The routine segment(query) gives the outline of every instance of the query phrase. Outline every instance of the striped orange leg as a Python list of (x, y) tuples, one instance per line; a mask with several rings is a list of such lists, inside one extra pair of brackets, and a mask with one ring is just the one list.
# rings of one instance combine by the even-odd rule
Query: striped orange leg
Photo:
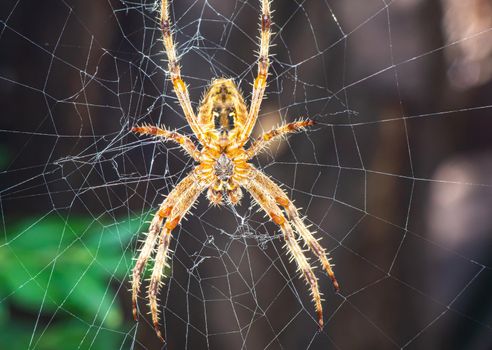
[(287, 135), (287, 134), (299, 132), (310, 126), (314, 125), (315, 122), (312, 120), (300, 120), (295, 122), (284, 124), (279, 127), (269, 131), (260, 136), (256, 141), (254, 141), (250, 148), (246, 151), (248, 160), (254, 157), (269, 145), (273, 141)]
[(191, 173), (181, 181), (169, 194), (160, 206), (153, 219), (150, 224), (146, 239), (140, 251), (139, 255), (132, 272), (132, 295), (133, 315), (136, 321), (138, 317), (137, 308), (137, 299), (140, 289), (142, 272), (155, 247), (159, 232), (161, 232), (164, 220), (170, 216), (173, 209), (179, 201), (181, 197), (185, 195), (189, 189), (196, 181), (196, 177), (195, 173)]
[(300, 235), (311, 251), (320, 261), (324, 269), (332, 281), (334, 288), (338, 292), (340, 288), (331, 265), (330, 261), (327, 257), (327, 251), (319, 244), (319, 240), (315, 238), (312, 233), (304, 223), (299, 214), (297, 209), (282, 189), (266, 175), (256, 169), (252, 169), (254, 181), (258, 183), (265, 192), (270, 194), (275, 199), (276, 203), (285, 209), (290, 221), (295, 228), (297, 233)]
[(321, 294), (318, 285), (318, 280), (303, 251), (296, 239), (290, 223), (285, 218), (281, 210), (272, 197), (255, 181), (250, 181), (243, 185), (250, 193), (259, 206), (267, 213), (273, 222), (279, 226), (284, 236), (287, 248), (291, 255), (292, 259), (297, 263), (298, 269), (311, 289), (311, 293), (317, 314), (319, 327), (323, 328), (323, 313), (321, 300)]
[(167, 266), (167, 260), (172, 231), (180, 222), (183, 217), (184, 217), (205, 187), (196, 177), (193, 177), (193, 181), (185, 191), (179, 196), (166, 219), (166, 221), (162, 228), (157, 251), (155, 258), (155, 262), (148, 288), (148, 293), (149, 305), (152, 317), (152, 320), (156, 334), (163, 342), (164, 340), (160, 331), (159, 326), (158, 293), (162, 284), (162, 276), (164, 268)]
[(171, 31), (171, 22), (169, 16), (169, 6), (167, 0), (162, 0), (160, 12), (160, 21), (163, 40), (168, 59), (168, 68), (176, 95), (182, 108), (186, 119), (192, 130), (197, 137), (200, 143), (204, 144), (204, 134), (202, 128), (197, 122), (197, 118), (193, 110), (191, 103), (187, 86), (182, 79), (180, 68)]
[(269, 59), (269, 53), (272, 19), (271, 21), (270, 0), (261, 0), (261, 16), (260, 20), (261, 24), (260, 43), (260, 47), (258, 59), (258, 73), (253, 85), (252, 98), (247, 120), (244, 128), (240, 136), (240, 139), (244, 145), (247, 141), (249, 136), (250, 136), (257, 119), (264, 94), (266, 88), (266, 84), (270, 62)]
[(195, 161), (199, 161), (200, 153), (190, 138), (177, 132), (171, 131), (164, 128), (150, 125), (143, 124), (132, 128), (133, 132), (143, 135), (150, 135), (154, 136), (161, 137), (165, 140), (169, 140), (174, 142), (180, 145)]

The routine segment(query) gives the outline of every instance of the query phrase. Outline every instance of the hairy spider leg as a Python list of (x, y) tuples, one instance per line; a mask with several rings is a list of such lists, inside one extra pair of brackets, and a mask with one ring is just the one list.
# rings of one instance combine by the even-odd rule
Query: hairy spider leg
[(166, 141), (172, 141), (176, 143), (182, 147), (190, 157), (192, 157), (195, 161), (199, 161), (200, 153), (195, 145), (190, 138), (177, 132), (168, 130), (164, 127), (159, 127), (151, 125), (144, 124), (132, 128), (132, 132), (134, 132), (143, 135), (149, 135), (163, 138)]
[(275, 140), (279, 139), (291, 133), (299, 132), (310, 126), (314, 125), (316, 123), (312, 120), (306, 119), (308, 120), (300, 120), (290, 123), (282, 125), (263, 134), (256, 140), (252, 144), (246, 152), (248, 160), (255, 156), (271, 144)]
[(132, 297), (133, 315), (135, 320), (138, 320), (137, 305), (137, 299), (141, 283), (141, 276), (146, 264), (152, 253), (156, 244), (158, 233), (161, 231), (163, 222), (171, 213), (172, 208), (174, 207), (181, 197), (195, 182), (195, 173), (193, 172), (186, 177), (170, 192), (157, 211), (150, 224), (146, 239), (142, 247), (132, 272)]
[(270, 0), (261, 0), (261, 14), (260, 21), (261, 25), (260, 38), (260, 47), (258, 59), (258, 71), (257, 76), (254, 82), (250, 107), (246, 123), (241, 135), (239, 139), (244, 146), (252, 132), (252, 131), (257, 119), (264, 94), (266, 88), (266, 84), (270, 62), (269, 57), (269, 53), (272, 19), (271, 21)]
[(169, 8), (167, 0), (162, 0), (161, 4), (160, 19), (160, 23), (163, 40), (168, 59), (168, 68), (174, 90), (184, 113), (186, 119), (196, 137), (202, 145), (205, 143), (203, 130), (197, 119), (192, 107), (187, 86), (181, 76), (181, 71), (175, 49), (175, 45), (173, 39), (171, 31), (171, 22), (169, 16)]
[(193, 182), (187, 190), (180, 196), (171, 210), (161, 231), (161, 235), (157, 251), (155, 258), (155, 262), (148, 288), (148, 295), (149, 305), (152, 317), (153, 326), (158, 337), (164, 341), (159, 328), (159, 320), (158, 297), (159, 292), (162, 282), (163, 269), (167, 264), (167, 260), (172, 231), (180, 222), (192, 206), (206, 186), (195, 177)]
[(254, 178), (257, 183), (262, 187), (264, 191), (270, 194), (275, 200), (277, 204), (284, 208), (290, 220), (298, 233), (314, 255), (320, 260), (322, 266), (332, 281), (335, 291), (339, 292), (340, 288), (331, 265), (330, 261), (327, 257), (327, 251), (319, 244), (319, 240), (315, 238), (309, 229), (304, 223), (299, 214), (297, 209), (282, 189), (271, 179), (266, 175), (256, 169), (252, 169)]
[(250, 193), (259, 206), (266, 212), (274, 223), (279, 226), (284, 236), (287, 248), (291, 255), (291, 261), (294, 260), (297, 264), (297, 266), (309, 287), (310, 287), (311, 293), (317, 314), (319, 327), (323, 328), (323, 313), (321, 300), (321, 294), (318, 285), (318, 280), (303, 251), (296, 239), (291, 225), (285, 218), (281, 210), (269, 193), (262, 187), (254, 181), (249, 181), (243, 185)]

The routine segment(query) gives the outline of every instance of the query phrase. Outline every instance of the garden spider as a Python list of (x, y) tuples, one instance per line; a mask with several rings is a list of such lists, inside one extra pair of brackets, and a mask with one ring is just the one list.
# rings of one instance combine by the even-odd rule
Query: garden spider
[(264, 134), (251, 144), (250, 148), (244, 149), (256, 122), (266, 86), (269, 64), (269, 51), (272, 20), (271, 22), (270, 0), (261, 0), (261, 27), (260, 48), (258, 60), (258, 73), (253, 85), (251, 104), (248, 109), (241, 94), (233, 81), (229, 79), (221, 78), (212, 81), (198, 109), (198, 116), (194, 113), (189, 96), (187, 85), (183, 82), (173, 40), (167, 0), (162, 0), (160, 11), (160, 22), (163, 40), (168, 59), (168, 68), (174, 89), (187, 121), (200, 144), (200, 150), (189, 137), (163, 128), (144, 124), (132, 128), (133, 132), (144, 135), (150, 135), (178, 143), (198, 164), (169, 194), (160, 206), (150, 225), (147, 236), (133, 270), (132, 277), (133, 318), (137, 319), (137, 300), (143, 270), (156, 245), (155, 261), (148, 289), (148, 297), (154, 328), (159, 338), (164, 341), (159, 328), (159, 313), (157, 300), (161, 279), (168, 255), (172, 231), (180, 222), (203, 191), (207, 189), (207, 197), (212, 204), (217, 205), (221, 204), (224, 196), (234, 205), (238, 203), (242, 197), (242, 188), (246, 189), (254, 200), (280, 229), (283, 234), (288, 250), (310, 288), (318, 318), (319, 328), (323, 327), (322, 299), (318, 286), (318, 281), (295, 235), (294, 230), (319, 260), (338, 291), (339, 287), (325, 250), (304, 223), (293, 203), (276, 183), (248, 162), (272, 141), (290, 133), (298, 132), (315, 123), (311, 120), (301, 120), (283, 125)]

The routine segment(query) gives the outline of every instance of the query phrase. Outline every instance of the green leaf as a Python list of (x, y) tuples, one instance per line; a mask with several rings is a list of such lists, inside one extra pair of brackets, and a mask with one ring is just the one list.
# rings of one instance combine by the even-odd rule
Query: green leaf
[[(8, 323), (9, 319), (9, 312), (7, 306), (8, 305), (4, 302), (0, 302), (0, 328), (5, 329), (5, 325)], [(1, 292), (0, 295), (2, 295)]]
[(0, 282), (3, 282), (4, 295), (10, 295), (7, 300), (12, 301), (17, 307), (36, 314), (41, 313), (62, 316), (67, 312), (75, 314), (90, 324), (97, 324), (114, 329), (120, 327), (123, 319), (122, 311), (109, 282), (114, 278), (121, 281), (125, 279), (132, 263), (132, 251), (130, 242), (142, 224), (141, 218), (106, 223), (88, 218), (72, 217), (66, 218), (55, 215), (36, 220), (29, 220), (7, 229), (7, 242), (0, 242), (3, 247), (0, 251)]

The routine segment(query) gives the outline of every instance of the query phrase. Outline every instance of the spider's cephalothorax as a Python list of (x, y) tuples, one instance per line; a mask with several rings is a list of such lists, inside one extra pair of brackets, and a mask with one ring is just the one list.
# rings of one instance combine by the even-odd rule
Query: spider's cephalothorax
[(154, 327), (158, 336), (163, 340), (159, 327), (159, 313), (157, 299), (163, 271), (169, 251), (172, 230), (178, 225), (202, 192), (207, 191), (207, 197), (212, 204), (221, 204), (225, 196), (233, 204), (237, 204), (242, 197), (242, 187), (250, 194), (256, 204), (260, 206), (280, 229), (284, 235), (287, 248), (310, 289), (317, 313), (319, 326), (323, 328), (323, 315), (318, 280), (301, 247), (298, 242), (299, 237), (308, 247), (310, 251), (318, 258), (323, 268), (331, 279), (336, 290), (340, 289), (325, 250), (304, 223), (296, 208), (283, 190), (277, 184), (248, 161), (264, 149), (273, 140), (288, 134), (303, 130), (315, 123), (311, 120), (301, 120), (283, 125), (263, 134), (246, 149), (245, 145), (249, 139), (257, 119), (266, 86), (269, 64), (269, 50), (271, 21), (270, 0), (261, 0), (261, 29), (257, 76), (254, 82), (251, 103), (248, 108), (240, 92), (232, 80), (223, 78), (213, 80), (205, 94), (196, 116), (192, 107), (187, 87), (182, 80), (171, 31), (167, 0), (162, 0), (160, 18), (163, 40), (168, 58), (168, 67), (173, 86), (187, 121), (199, 143), (199, 147), (187, 136), (164, 128), (145, 124), (131, 129), (136, 133), (150, 135), (178, 143), (198, 164), (168, 195), (159, 208), (149, 226), (147, 237), (141, 249), (132, 274), (132, 297), (134, 318), (137, 319), (137, 300), (143, 271), (156, 246), (155, 261), (148, 289), (148, 296)]

